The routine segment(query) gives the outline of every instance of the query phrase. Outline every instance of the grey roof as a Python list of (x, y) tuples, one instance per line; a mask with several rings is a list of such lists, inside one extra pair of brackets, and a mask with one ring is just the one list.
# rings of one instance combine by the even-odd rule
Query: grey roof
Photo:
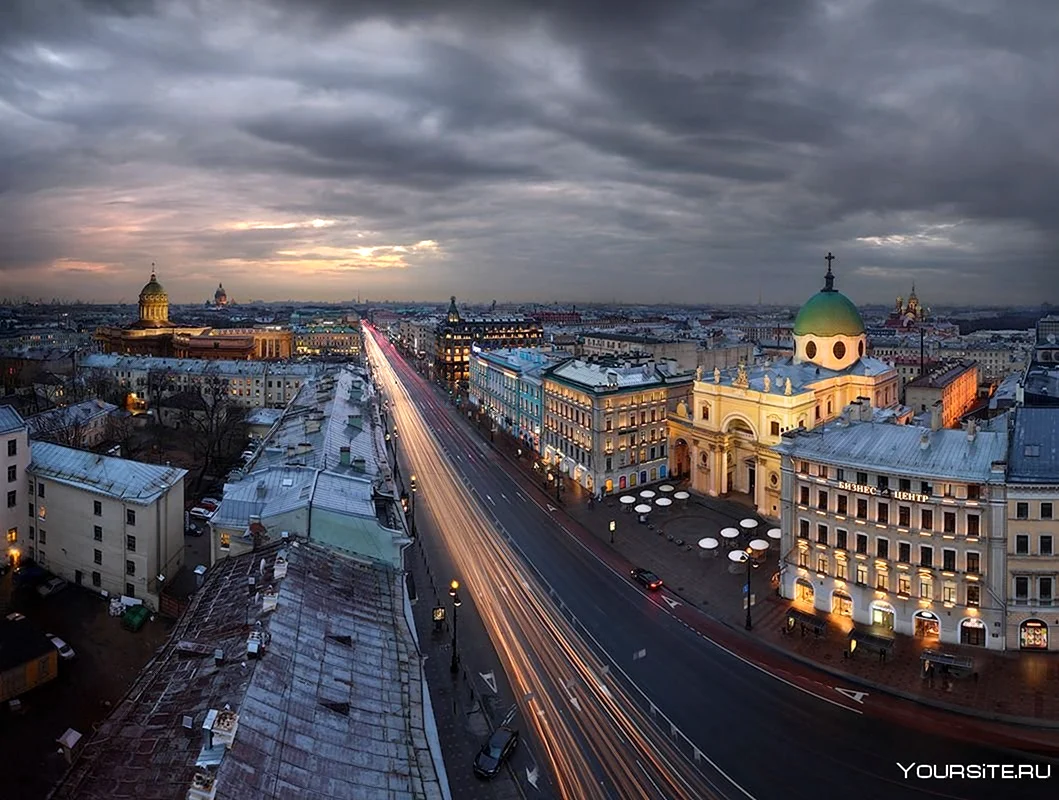
[(365, 475), (337, 474), (329, 471), (321, 473), (317, 481), (312, 499), (314, 509), (328, 510), (344, 514), (376, 519), (376, 514), (373, 496), (373, 480)]
[(222, 501), (211, 520), (212, 526), (234, 528), (245, 527), (252, 515), (261, 516), (263, 524), (268, 525), (268, 519), (309, 505), (313, 485), (317, 476), (317, 470), (308, 467), (286, 466), (275, 466), (253, 471), (238, 481), (225, 484)]
[(13, 407), (6, 405), (0, 405), (0, 434), (6, 434), (20, 431), (26, 428), (26, 424), (20, 414)]
[[(893, 367), (878, 359), (871, 357), (862, 357), (846, 370), (836, 371), (807, 362), (795, 363), (792, 357), (782, 357), (769, 364), (754, 364), (746, 367), (749, 388), (758, 391), (765, 391), (764, 379), (767, 374), (770, 379), (770, 391), (777, 394), (784, 394), (786, 380), (790, 377), (793, 394), (810, 390), (816, 383), (844, 375), (879, 376), (894, 371)], [(738, 367), (720, 370), (721, 384), (734, 385), (738, 375)], [(703, 382), (709, 384), (715, 382), (711, 370), (704, 370)]]
[(1027, 370), (1025, 375), (1024, 388), (1028, 402), (1041, 403), (1039, 402), (1054, 403), (1059, 402), (1059, 365), (1035, 362)]
[(273, 408), (253, 408), (248, 411), (246, 419), (246, 424), (251, 425), (266, 425), (271, 426), (283, 416), (283, 409)]
[(309, 377), (323, 370), (325, 365), (297, 362), (271, 362), (252, 360), (222, 360), (163, 358), (158, 357), (108, 354), (93, 354), (82, 358), (80, 367), (87, 369), (98, 369), (140, 371), (155, 370), (194, 375), (201, 374), (231, 375), (247, 377), (260, 376)]
[[(649, 362), (635, 366), (612, 366), (575, 359), (570, 359), (566, 362), (545, 370), (545, 375), (592, 390), (613, 391), (643, 387), (664, 386), (673, 378), (682, 377), (690, 381), (690, 374), (682, 374), (680, 370), (671, 371), (668, 364)], [(613, 376), (616, 384), (611, 386), (609, 374)]]
[(25, 421), (31, 435), (37, 435), (74, 426), (87, 424), (100, 417), (104, 417), (119, 409), (116, 405), (97, 399), (91, 399), (69, 406), (52, 409), (30, 417)]
[[(197, 771), (214, 774), (217, 800), (242, 800), (249, 797), (348, 798), (383, 800), (406, 798), (441, 800), (448, 795), (442, 784), (444, 768), (426, 730), (433, 727), (417, 646), (403, 614), (403, 582), (398, 572), (364, 564), (312, 544), (290, 543), (287, 575), (276, 580), (273, 569), (280, 544), (225, 560), (213, 567), (170, 637), (101, 727), (87, 738), (81, 756), (51, 796), (58, 800), (93, 798), (112, 800), (183, 800)], [(208, 712), (226, 707), (238, 715), (231, 747), (203, 748), (202, 726)], [(263, 614), (261, 597), (246, 591), (249, 577), (278, 591), (276, 610)], [(248, 657), (248, 628), (270, 638), (259, 659)], [(183, 731), (181, 719), (191, 716), (192, 732)], [(223, 663), (214, 665), (213, 650), (223, 651)]]
[(1009, 481), (1015, 483), (1038, 483), (1059, 484), (1059, 407), (1021, 407), (1016, 410), (1009, 456)]
[(980, 483), (997, 481), (998, 476), (992, 472), (992, 464), (1007, 460), (1007, 435), (1003, 432), (979, 431), (971, 442), (963, 430), (944, 429), (933, 431), (924, 427), (868, 422), (852, 422), (844, 426), (839, 421), (807, 431), (786, 434), (783, 442), (774, 449), (795, 458), (815, 461), (862, 470), (927, 478), (943, 477)]
[(905, 384), (905, 388), (941, 388), (948, 385), (958, 377), (969, 371), (976, 369), (976, 364), (971, 362), (944, 362), (923, 375)]
[(28, 471), (40, 478), (46, 478), (84, 490), (138, 504), (150, 504), (184, 480), (188, 470), (173, 467), (150, 464), (108, 456), (42, 441), (32, 441), (31, 446), (31, 461)]

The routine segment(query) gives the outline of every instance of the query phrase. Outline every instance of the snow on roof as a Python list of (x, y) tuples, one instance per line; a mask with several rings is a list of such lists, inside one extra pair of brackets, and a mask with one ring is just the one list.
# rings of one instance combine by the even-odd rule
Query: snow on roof
[(23, 430), (26, 426), (26, 424), (15, 408), (3, 404), (0, 408), (0, 433), (7, 434)]
[(183, 481), (187, 471), (180, 468), (150, 464), (103, 455), (47, 442), (34, 441), (30, 443), (31, 451), (30, 472), (40, 478), (46, 478), (84, 490), (138, 504), (150, 504)]

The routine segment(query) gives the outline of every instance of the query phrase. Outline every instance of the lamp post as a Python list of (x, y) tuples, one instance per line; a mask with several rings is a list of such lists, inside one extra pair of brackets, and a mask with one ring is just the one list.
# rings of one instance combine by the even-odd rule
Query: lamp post
[(733, 561), (739, 563), (745, 563), (746, 567), (746, 580), (744, 589), (746, 608), (745, 628), (749, 631), (753, 628), (751, 605), (751, 572), (753, 568), (757, 566), (752, 557), (750, 549), (734, 551), (729, 552), (729, 558)]
[(450, 672), (454, 674), (458, 673), (460, 660), (457, 649), (457, 621), (458, 619), (457, 610), (462, 603), (458, 593), (459, 585), (458, 580), (453, 579), (450, 584), (449, 594), (453, 602), (452, 650), (450, 668)]
[(410, 501), (411, 533), (413, 539), (416, 535), (415, 514), (415, 498), (417, 490), (417, 482), (416, 477), (414, 474), (410, 476), (410, 488), (411, 492)]
[(610, 543), (614, 545), (615, 539), (616, 522), (613, 519), (609, 523)]

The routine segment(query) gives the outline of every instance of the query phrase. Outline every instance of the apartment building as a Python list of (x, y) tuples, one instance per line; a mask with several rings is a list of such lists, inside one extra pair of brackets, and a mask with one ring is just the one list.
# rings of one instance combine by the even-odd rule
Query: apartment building
[(472, 345), (484, 350), (506, 348), (538, 347), (542, 340), (542, 328), (538, 322), (521, 317), (481, 317), (465, 318), (460, 315), (453, 295), (445, 321), (438, 326), (435, 334), (434, 377), (452, 391), (466, 390), (469, 384), (470, 359)]
[(48, 442), (33, 442), (26, 480), (27, 502), (22, 506), (25, 534), (20, 528), (17, 548), (49, 570), (73, 583), (111, 594), (141, 598), (151, 609), (159, 608), (159, 596), (167, 578), (174, 576), (184, 561), (184, 480), (187, 470), (109, 457)]
[(494, 425), (526, 443), (527, 447), (538, 453), (543, 421), (543, 388), (541, 374), (544, 368), (563, 360), (565, 353), (556, 354), (539, 348), (500, 349), (489, 351), (472, 348), (469, 387), (470, 402), (488, 414)]
[(933, 411), (937, 407), (942, 427), (949, 428), (957, 426), (963, 416), (975, 406), (978, 401), (978, 367), (976, 363), (968, 361), (944, 363), (905, 385), (904, 403), (911, 407), (914, 414)]
[(678, 405), (689, 401), (694, 374), (683, 372), (674, 361), (650, 362), (635, 366), (569, 360), (543, 370), (543, 418), (541, 449), (544, 460), (589, 490), (609, 493), (665, 479), (668, 474), (667, 417)]
[(5, 533), (5, 556), (10, 564), (16, 564), (25, 554), (24, 546), (27, 541), (28, 528), (26, 524), (25, 505), (29, 496), (26, 489), (26, 469), (30, 460), (30, 454), (27, 425), (17, 411), (8, 406), (0, 406), (0, 456), (3, 470), (6, 501), (2, 507), (2, 529)]
[(582, 355), (589, 357), (594, 356), (612, 356), (617, 357), (636, 354), (646, 356), (660, 362), (673, 359), (683, 371), (691, 371), (700, 366), (698, 358), (699, 345), (696, 341), (664, 339), (656, 336), (637, 334), (602, 332), (590, 332), (583, 335)]
[(297, 328), (294, 335), (295, 351), (303, 355), (340, 355), (354, 357), (361, 353), (361, 331), (358, 325), (348, 326), (323, 323), (318, 325), (311, 325)]
[(781, 456), (782, 484), (780, 594), (808, 610), (847, 620), (850, 626), (863, 625), (910, 635), (931, 642), (955, 643), (998, 649), (1005, 648), (1005, 566), (1007, 500), (1005, 485), (1007, 432), (926, 429), (912, 426), (841, 420), (813, 430), (791, 430), (775, 448)]
[(294, 398), (305, 381), (322, 370), (324, 366), (311, 363), (273, 363), (261, 361), (238, 361), (160, 358), (156, 357), (95, 354), (82, 359), (82, 367), (86, 370), (95, 370), (106, 374), (128, 391), (127, 408), (140, 412), (160, 398), (192, 390), (206, 394), (219, 390), (226, 393), (235, 403), (248, 407), (283, 407)]
[(117, 406), (99, 399), (92, 399), (64, 407), (52, 409), (29, 417), (26, 421), (31, 436), (35, 439), (47, 440), (73, 447), (88, 448), (96, 447), (106, 439), (110, 431), (110, 424), (113, 413), (121, 411)]
[(1007, 586), (1008, 608), (1006, 630), (1009, 649), (1059, 651), (1059, 627), (1056, 609), (1056, 591), (1059, 577), (1059, 407), (1019, 407), (1014, 413), (1008, 465), (1007, 512)]

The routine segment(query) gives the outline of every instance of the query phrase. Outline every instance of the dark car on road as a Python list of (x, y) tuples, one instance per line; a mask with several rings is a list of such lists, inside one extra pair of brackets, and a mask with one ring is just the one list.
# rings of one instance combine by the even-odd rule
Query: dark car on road
[(14, 574), (14, 586), (19, 587), (34, 588), (49, 578), (49, 573), (33, 561), (25, 561), (16, 568)]
[(474, 759), (473, 766), (474, 773), (478, 776), (484, 778), (491, 778), (497, 775), (505, 762), (511, 755), (515, 749), (519, 740), (519, 731), (502, 726), (495, 730)]
[(633, 580), (650, 590), (656, 590), (662, 587), (663, 583), (662, 579), (650, 571), (642, 568), (634, 568), (630, 573)]

